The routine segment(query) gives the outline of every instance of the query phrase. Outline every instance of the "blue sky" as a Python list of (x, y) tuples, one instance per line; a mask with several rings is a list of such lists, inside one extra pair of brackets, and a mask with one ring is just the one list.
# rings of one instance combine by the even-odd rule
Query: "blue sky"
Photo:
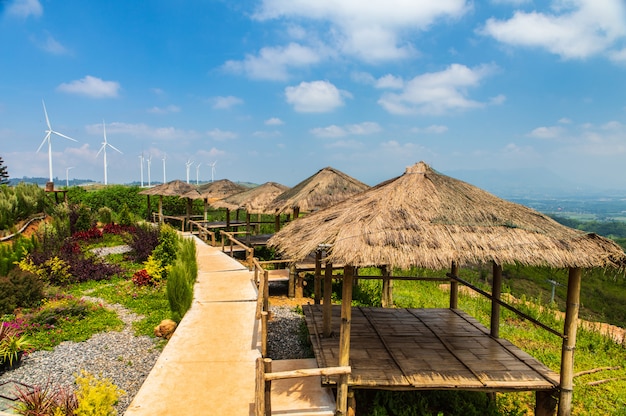
[(108, 142), (124, 153), (108, 149), (108, 184), (140, 181), (141, 153), (147, 183), (147, 158), (151, 156), (151, 181), (162, 181), (164, 156), (167, 180), (186, 179), (186, 162), (190, 162), (190, 180), (211, 180), (211, 163), (215, 163), (215, 179), (257, 182), (275, 181), (291, 186), (329, 165), (372, 185), (403, 173), (405, 167), (422, 160), (446, 174), (487, 169), (502, 172), (534, 171), (538, 187), (544, 173), (584, 187), (626, 189), (626, 4), (621, 0), (482, 0), (372, 0), (146, 1), (120, 1), (0, 0), (0, 153), (12, 177), (48, 176), (47, 146), (37, 152), (47, 128), (41, 100), (46, 104), (52, 129), (76, 139), (77, 143), (52, 135), (53, 176), (103, 180), (103, 154), (96, 156), (102, 144), (104, 120)]

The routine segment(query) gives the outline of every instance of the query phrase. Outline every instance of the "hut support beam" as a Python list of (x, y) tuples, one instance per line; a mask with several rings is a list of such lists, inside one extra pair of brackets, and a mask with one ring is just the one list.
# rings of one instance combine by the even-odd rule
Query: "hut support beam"
[(147, 217), (146, 219), (150, 222), (152, 222), (152, 212), (150, 195), (146, 195), (147, 197)]
[(280, 230), (280, 214), (276, 214), (278, 215), (275, 215), (275, 232), (281, 231)]
[[(353, 273), (354, 271), (352, 266), (345, 266), (342, 284), (341, 322), (341, 328), (339, 344), (339, 351), (338, 366), (349, 366), (350, 344), (351, 320), (351, 307), (353, 284)], [(349, 374), (341, 374), (337, 386), (337, 397), (336, 406), (337, 410), (336, 415), (341, 416), (348, 416), (348, 384)]]
[[(458, 309), (458, 282), (453, 279), (450, 283), (450, 309)], [(453, 261), (451, 267), (451, 275), (457, 277), (458, 277), (458, 267), (457, 263)]]
[(382, 300), (381, 298), (382, 307), (387, 308), (393, 306), (393, 280), (390, 278), (392, 274), (389, 267), (385, 266), (382, 266), (381, 270), (383, 278), (382, 285)]
[(325, 265), (324, 276), (324, 283), (323, 288), (324, 292), (323, 297), (323, 336), (328, 339), (331, 335), (332, 313), (332, 272), (333, 270), (332, 263), (326, 261)]
[(570, 268), (569, 272), (567, 292), (567, 299), (564, 332), (565, 338), (563, 339), (561, 365), (560, 395), (558, 409), (558, 416), (568, 416), (571, 414), (573, 389), (573, 379), (574, 351), (575, 347), (579, 308), (582, 269), (578, 268)]
[(322, 254), (321, 250), (317, 250), (315, 254), (315, 264), (314, 287), (314, 304), (320, 304), (322, 292), (321, 294), (321, 260)]
[(536, 393), (535, 416), (554, 416), (556, 412), (557, 401), (555, 395), (555, 390), (551, 391), (537, 391)]
[(502, 267), (494, 262), (493, 264), (492, 275), (493, 282), (492, 283), (492, 294), (491, 317), (491, 329), (490, 333), (493, 338), (499, 338), (500, 312), (500, 305), (498, 302), (501, 297), (502, 275)]

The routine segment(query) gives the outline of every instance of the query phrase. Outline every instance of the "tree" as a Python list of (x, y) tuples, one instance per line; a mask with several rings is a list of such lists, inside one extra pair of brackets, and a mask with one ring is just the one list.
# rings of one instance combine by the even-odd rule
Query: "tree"
[(7, 167), (4, 164), (2, 157), (0, 157), (0, 184), (8, 184), (9, 182), (9, 175), (7, 171)]

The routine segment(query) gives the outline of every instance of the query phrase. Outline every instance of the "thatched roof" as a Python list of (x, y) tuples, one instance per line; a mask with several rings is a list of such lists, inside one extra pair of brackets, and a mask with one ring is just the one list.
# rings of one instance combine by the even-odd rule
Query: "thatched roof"
[(235, 183), (227, 179), (223, 179), (205, 184), (193, 188), (195, 192), (190, 192), (187, 196), (193, 199), (205, 199), (210, 203), (243, 191), (249, 188)]
[(279, 214), (283, 213), (288, 214), (293, 213), (296, 208), (301, 212), (313, 212), (330, 206), (369, 188), (369, 186), (331, 167), (326, 167), (277, 197), (268, 208), (272, 213)]
[(268, 205), (279, 195), (289, 189), (287, 186), (273, 182), (266, 182), (266, 183), (214, 202), (212, 205), (217, 208), (227, 208), (232, 210), (239, 209), (244, 209), (251, 214), (256, 214), (273, 213), (267, 210)]
[(563, 226), (550, 218), (527, 207), (506, 201), (474, 186), (436, 172), (421, 161), (408, 169), (403, 175), (385, 182), (332, 207), (293, 221), (274, 236), (269, 243), (290, 258), (302, 259), (323, 244), (329, 245), (329, 260), (335, 263), (357, 266), (389, 265), (402, 268), (413, 266), (435, 269), (448, 268), (454, 260), (460, 265), (494, 261), (499, 265), (516, 263), (538, 266), (543, 265), (557, 268), (618, 266), (623, 267), (626, 257), (622, 249), (616, 244), (605, 238)]
[(184, 196), (188, 197), (193, 198), (193, 194), (196, 190), (195, 186), (179, 180), (175, 180), (167, 183), (148, 188), (139, 192), (139, 194), (146, 195), (174, 196), (178, 196), (180, 197)]

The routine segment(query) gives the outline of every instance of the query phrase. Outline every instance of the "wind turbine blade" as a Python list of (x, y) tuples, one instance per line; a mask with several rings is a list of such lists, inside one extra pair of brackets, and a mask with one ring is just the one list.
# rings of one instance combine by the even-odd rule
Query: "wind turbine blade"
[(42, 102), (45, 116), (47, 125), (49, 130), (51, 130), (51, 127), (47, 112), (44, 100), (42, 98)]
[(121, 154), (123, 154), (123, 152), (122, 152), (118, 149), (112, 145), (108, 143), (107, 144), (107, 145)]
[(51, 133), (53, 133), (61, 137), (68, 139), (72, 141), (76, 142), (78, 141), (74, 139), (61, 133), (57, 132), (53, 130), (51, 130)]
[(103, 144), (99, 150), (96, 155), (96, 157), (99, 156), (100, 153), (104, 150), (106, 152), (105, 148), (106, 144), (104, 142)]
[(46, 135), (40, 145), (37, 150), (37, 152), (39, 152), (45, 143), (49, 140), (50, 134), (49, 130)]

